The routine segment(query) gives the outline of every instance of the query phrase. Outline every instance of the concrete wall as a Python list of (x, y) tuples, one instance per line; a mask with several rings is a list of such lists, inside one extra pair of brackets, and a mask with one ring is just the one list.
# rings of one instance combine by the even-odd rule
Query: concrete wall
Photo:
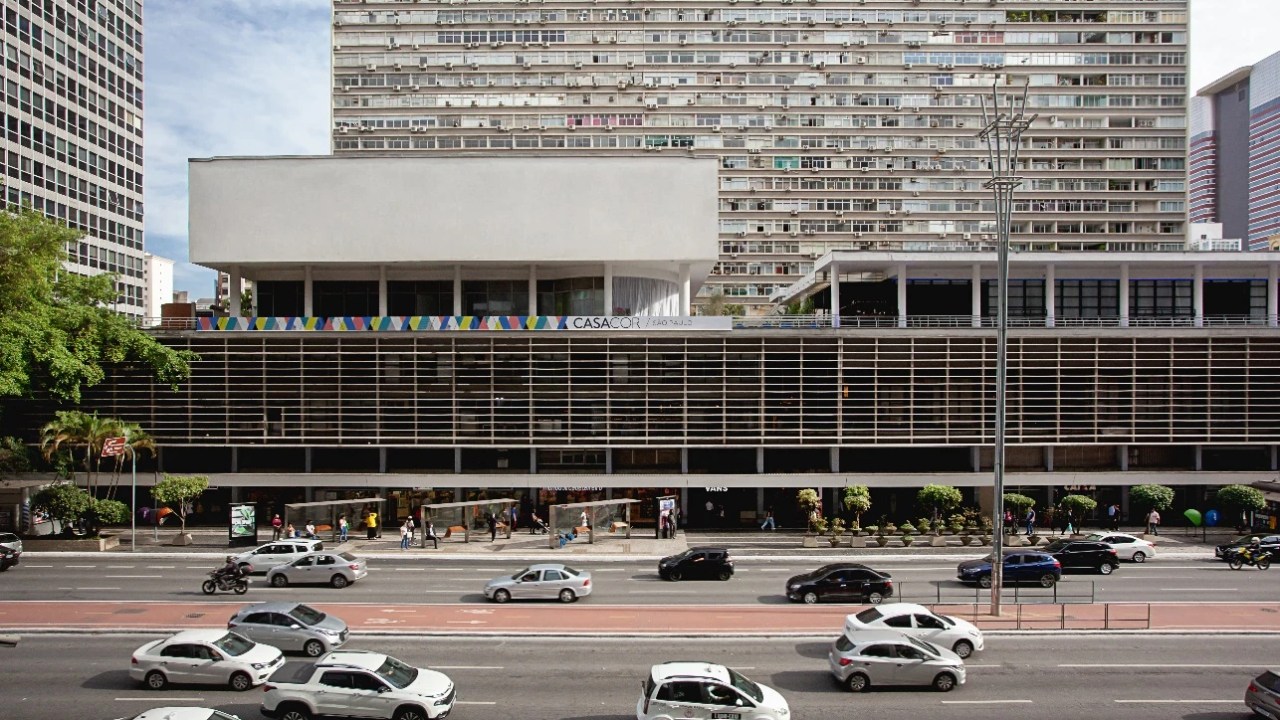
[(1215, 122), (1218, 134), (1217, 161), (1217, 216), (1224, 226), (1224, 236), (1232, 238), (1245, 238), (1249, 236), (1249, 161), (1250, 117), (1249, 80), (1245, 79), (1235, 85), (1221, 90), (1214, 97)]
[(705, 275), (717, 258), (717, 162), (714, 158), (666, 157), (421, 157), (417, 158), (309, 157), (195, 159), (190, 162), (190, 253), (192, 262), (215, 267), (317, 263), (609, 262), (690, 263), (694, 275)]

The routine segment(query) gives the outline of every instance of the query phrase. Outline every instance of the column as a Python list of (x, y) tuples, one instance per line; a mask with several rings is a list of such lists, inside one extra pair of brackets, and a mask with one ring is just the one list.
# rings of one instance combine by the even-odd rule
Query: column
[(528, 293), (529, 297), (527, 315), (538, 315), (537, 288), (537, 276), (536, 265), (530, 263), (528, 282)]
[(379, 265), (378, 292), (378, 315), (385, 318), (388, 314), (388, 285), (386, 269), (384, 265)]
[(304, 267), (304, 304), (303, 315), (309, 317), (314, 316), (313, 295), (314, 297), (313, 288), (312, 270), (309, 264)]
[(897, 297), (898, 327), (907, 327), (907, 267), (905, 263), (900, 263), (897, 267)]
[(828, 272), (830, 283), (830, 300), (832, 319), (832, 328), (840, 328), (840, 310), (841, 306), (840, 291), (840, 266), (838, 262), (833, 259), (830, 264)]
[(613, 316), (614, 301), (613, 300), (613, 266), (610, 262), (604, 265), (603, 288), (603, 312), (604, 316), (609, 317)]
[(1120, 267), (1119, 294), (1119, 307), (1120, 327), (1129, 327), (1130, 321), (1129, 311), (1130, 299), (1130, 268), (1128, 263), (1122, 263)]
[(242, 297), (241, 293), (242, 277), (239, 265), (232, 265), (229, 269), (228, 300), (229, 300), (228, 310), (230, 317), (239, 317), (242, 313)]
[(973, 327), (981, 327), (982, 321), (982, 270), (980, 264), (974, 263), (971, 269), (971, 323)]
[(1056, 321), (1056, 267), (1052, 263), (1046, 266), (1044, 282), (1044, 292), (1046, 316), (1046, 327), (1055, 327)]
[(681, 315), (686, 316), (691, 315), (691, 292), (690, 265), (686, 263), (679, 266), (679, 281), (680, 303)]
[(455, 265), (454, 269), (452, 295), (453, 307), (453, 315), (460, 317), (463, 313), (462, 282), (462, 270), (461, 265)]
[(1203, 327), (1204, 323), (1204, 300), (1203, 295), (1204, 275), (1203, 264), (1197, 263), (1194, 267), (1193, 292), (1193, 303), (1194, 327)]
[(1272, 262), (1268, 264), (1268, 274), (1266, 298), (1267, 306), (1266, 312), (1268, 317), (1267, 324), (1271, 327), (1277, 327), (1279, 322), (1277, 317), (1280, 312), (1280, 303), (1278, 303), (1278, 283), (1280, 281), (1277, 263)]

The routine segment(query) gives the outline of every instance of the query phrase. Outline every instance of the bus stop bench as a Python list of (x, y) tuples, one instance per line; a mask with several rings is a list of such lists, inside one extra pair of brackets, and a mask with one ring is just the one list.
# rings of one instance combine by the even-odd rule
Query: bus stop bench
[(464, 526), (459, 525), (455, 526), (448, 526), (442, 539), (446, 539), (456, 532), (456, 533), (465, 535), (466, 529)]
[(610, 524), (609, 532), (612, 533), (619, 531), (626, 530), (628, 527), (628, 523), (621, 521), (615, 521)]

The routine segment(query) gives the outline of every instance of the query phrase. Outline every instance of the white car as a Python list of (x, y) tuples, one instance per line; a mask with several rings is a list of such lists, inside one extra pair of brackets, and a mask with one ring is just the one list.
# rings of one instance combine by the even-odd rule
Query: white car
[(265, 681), (284, 661), (283, 653), (277, 648), (256, 643), (236, 633), (223, 630), (185, 630), (168, 638), (150, 642), (136, 650), (131, 658), (130, 676), (153, 690), (160, 690), (171, 684), (204, 684), (225, 685), (236, 691), (247, 690)]
[(277, 566), (292, 562), (309, 553), (323, 550), (323, 542), (319, 540), (296, 538), (275, 541), (263, 545), (253, 550), (234, 556), (233, 560), (238, 565), (252, 565), (255, 572), (265, 572)]
[(238, 716), (232, 715), (213, 709), (193, 707), (162, 707), (145, 711), (138, 715), (131, 718), (122, 718), (119, 720), (241, 720)]
[(1130, 534), (1115, 532), (1093, 533), (1084, 538), (1089, 541), (1106, 543), (1116, 550), (1119, 559), (1141, 563), (1156, 556), (1154, 543)]
[(844, 632), (851, 636), (859, 632), (890, 629), (950, 650), (962, 659), (967, 658), (974, 652), (984, 650), (984, 640), (981, 630), (971, 623), (962, 619), (936, 614), (923, 606), (911, 603), (893, 603), (880, 605), (846, 617)]
[(314, 717), (342, 716), (391, 720), (435, 720), (449, 716), (456, 700), (456, 688), (448, 676), (438, 671), (410, 666), (388, 655), (367, 651), (340, 650), (328, 653), (314, 663), (289, 663), (269, 679), (261, 706), (262, 715), (282, 720), (309, 720)]
[(725, 666), (706, 662), (677, 661), (654, 665), (648, 678), (643, 684), (643, 693), (636, 706), (636, 720), (669, 720), (675, 718), (698, 720), (711, 720), (721, 718), (736, 720), (790, 720), (788, 703), (776, 690), (754, 682)]

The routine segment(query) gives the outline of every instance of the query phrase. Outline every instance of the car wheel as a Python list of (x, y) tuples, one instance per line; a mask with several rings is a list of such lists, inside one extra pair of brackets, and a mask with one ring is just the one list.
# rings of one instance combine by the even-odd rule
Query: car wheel
[(396, 720), (428, 720), (429, 716), (421, 709), (414, 707), (405, 707), (397, 710), (393, 717)]
[(962, 659), (966, 659), (971, 656), (974, 650), (972, 643), (966, 640), (959, 640), (954, 644), (952, 649), (954, 653)]
[(575, 594), (571, 589), (566, 588), (559, 591), (559, 600), (563, 603), (573, 603), (577, 598)]
[(294, 704), (290, 704), (277, 709), (280, 720), (311, 720), (311, 715), (308, 709), (304, 706)]
[(152, 690), (163, 690), (168, 684), (167, 678), (162, 672), (156, 671), (150, 671), (145, 677), (145, 685)]
[(331, 577), (330, 583), (333, 588), (340, 589), (347, 587), (350, 583), (344, 575), (336, 574)]
[(309, 657), (318, 657), (325, 652), (325, 646), (320, 640), (309, 640), (304, 644), (303, 649), (304, 654)]
[(278, 588), (282, 588), (288, 586), (288, 578), (283, 574), (277, 574), (272, 576), (270, 580), (271, 585)]
[(728, 581), (732, 577), (732, 573), (727, 570), (720, 570), (717, 576), (720, 581)]
[(882, 593), (878, 592), (872, 592), (867, 595), (867, 600), (870, 604), (877, 605), (883, 601), (884, 597)]
[(802, 599), (805, 604), (814, 604), (818, 603), (819, 599), (817, 593), (811, 591), (805, 593)]
[(1144, 563), (1146, 558), (1146, 554), (1141, 551), (1136, 551), (1131, 558), (1133, 562), (1138, 563)]
[(243, 672), (236, 672), (231, 676), (228, 684), (231, 689), (238, 692), (248, 691), (253, 685), (252, 680), (249, 675)]
[(1052, 588), (1058, 579), (1053, 574), (1047, 573), (1040, 578), (1040, 585), (1045, 588)]
[(669, 580), (677, 582), (683, 580), (683, 573), (677, 570), (673, 570), (668, 573)]
[(510, 592), (504, 589), (499, 589), (494, 592), (493, 600), (498, 603), (507, 603), (511, 598)]
[(984, 588), (991, 588), (992, 584), (992, 579), (990, 575), (984, 575), (978, 579), (977, 583), (979, 587)]
[(943, 692), (948, 692), (955, 688), (956, 682), (955, 677), (949, 673), (944, 672), (937, 675), (932, 682), (932, 686), (936, 691)]
[(1110, 575), (1115, 568), (1109, 563), (1103, 563), (1098, 567), (1098, 572), (1103, 575)]
[(846, 678), (844, 684), (847, 690), (851, 692), (864, 692), (870, 688), (870, 680), (864, 673), (856, 672)]

